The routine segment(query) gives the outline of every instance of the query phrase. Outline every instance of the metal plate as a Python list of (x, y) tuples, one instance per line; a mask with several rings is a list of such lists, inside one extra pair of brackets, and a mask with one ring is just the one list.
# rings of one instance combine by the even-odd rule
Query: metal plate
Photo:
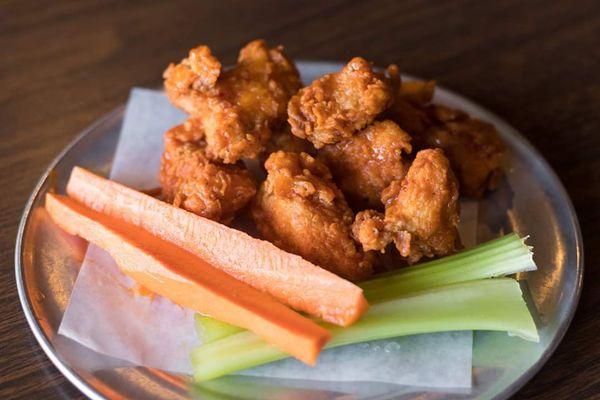
[[(500, 187), (480, 203), (479, 241), (510, 231), (532, 235), (529, 241), (535, 248), (535, 258), (540, 270), (524, 275), (527, 299), (536, 316), (541, 338), (540, 344), (529, 343), (502, 333), (475, 333), (473, 372), (474, 385), (471, 393), (382, 385), (376, 398), (465, 399), (507, 398), (535, 374), (550, 356), (562, 338), (573, 316), (581, 290), (583, 269), (583, 248), (578, 222), (571, 203), (560, 181), (536, 150), (517, 132), (501, 119), (466, 99), (442, 88), (437, 88), (435, 101), (463, 109), (475, 116), (495, 124), (509, 150), (505, 168), (506, 176)], [(49, 223), (43, 207), (44, 194), (52, 187), (62, 192), (73, 165), (78, 165), (108, 174), (117, 143), (124, 110), (122, 105), (95, 123), (70, 144), (52, 163), (35, 188), (24, 211), (16, 243), (15, 271), (21, 303), (31, 329), (47, 356), (69, 380), (90, 398), (211, 399), (260, 398), (264, 399), (295, 398), (309, 399), (362, 398), (363, 389), (371, 385), (365, 382), (330, 384), (314, 390), (299, 389), (296, 381), (233, 377), (225, 377), (200, 386), (192, 386), (187, 378), (141, 367), (118, 368), (93, 372), (93, 352), (56, 334), (64, 310), (77, 274), (85, 244), (66, 235)], [(301, 62), (297, 64), (306, 82), (342, 66), (335, 63)]]

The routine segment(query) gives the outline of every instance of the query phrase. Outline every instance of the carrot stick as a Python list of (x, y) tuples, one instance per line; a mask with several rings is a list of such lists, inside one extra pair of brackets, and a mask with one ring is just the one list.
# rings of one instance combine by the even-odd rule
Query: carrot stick
[(46, 208), (54, 222), (68, 233), (79, 236), (101, 247), (111, 255), (124, 273), (148, 289), (171, 300), (175, 303), (237, 326), (243, 327), (254, 332), (272, 345), (308, 364), (314, 364), (321, 349), (331, 335), (327, 330), (276, 301), (271, 296), (255, 289), (212, 266), (200, 258), (131, 224), (95, 211), (70, 198), (49, 193), (46, 197)]
[(245, 233), (196, 215), (94, 174), (80, 167), (74, 167), (67, 188), (68, 195), (97, 211), (126, 221), (143, 229), (192, 253), (234, 277), (272, 296), (295, 309), (338, 325), (347, 326), (358, 320), (369, 306), (360, 287), (295, 255), (283, 251), (269, 242), (253, 238)]

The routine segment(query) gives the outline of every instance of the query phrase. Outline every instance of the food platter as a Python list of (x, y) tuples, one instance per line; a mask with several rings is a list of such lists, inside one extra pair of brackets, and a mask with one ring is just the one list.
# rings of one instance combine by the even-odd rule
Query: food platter
[[(437, 88), (435, 102), (463, 109), (474, 116), (494, 124), (508, 148), (508, 156), (504, 165), (505, 177), (498, 189), (482, 200), (479, 207), (478, 239), (482, 241), (510, 231), (531, 235), (529, 243), (535, 247), (535, 260), (540, 270), (523, 276), (523, 286), (529, 306), (534, 312), (541, 339), (540, 343), (529, 343), (502, 333), (475, 332), (473, 358), (473, 387), (471, 392), (396, 386), (383, 388), (375, 398), (450, 398), (507, 398), (532, 377), (550, 356), (562, 338), (574, 313), (581, 289), (583, 269), (583, 247), (577, 219), (569, 198), (557, 177), (539, 154), (515, 129), (493, 114), (462, 97), (442, 88)], [(56, 334), (76, 278), (81, 254), (80, 243), (66, 241), (46, 224), (39, 211), (45, 193), (53, 188), (62, 193), (72, 166), (79, 165), (108, 175), (116, 148), (125, 108), (121, 106), (99, 120), (75, 139), (53, 162), (41, 178), (25, 208), (16, 242), (15, 257), (16, 278), (21, 302), (30, 327), (43, 350), (62, 373), (87, 396), (94, 399), (113, 398), (280, 398), (287, 396), (310, 399), (337, 398), (343, 394), (352, 394), (354, 398), (365, 398), (361, 389), (370, 385), (363, 382), (323, 385), (310, 390), (299, 388), (297, 382), (243, 377), (226, 377), (202, 386), (192, 387), (187, 378), (141, 367), (121, 367), (96, 371), (94, 365), (101, 356)], [(338, 63), (298, 62), (304, 82), (342, 67)]]

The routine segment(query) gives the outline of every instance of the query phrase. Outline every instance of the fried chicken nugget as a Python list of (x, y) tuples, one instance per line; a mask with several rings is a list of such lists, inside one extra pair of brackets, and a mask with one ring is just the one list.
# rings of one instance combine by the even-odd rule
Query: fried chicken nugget
[(281, 46), (269, 49), (263, 40), (255, 40), (246, 45), (240, 52), (237, 65), (229, 70), (222, 71), (221, 64), (212, 54), (208, 46), (200, 46), (190, 51), (189, 56), (178, 64), (171, 64), (164, 73), (166, 92), (171, 102), (202, 122), (202, 126), (206, 136), (206, 153), (209, 158), (227, 163), (234, 163), (243, 158), (256, 158), (263, 149), (271, 134), (271, 130), (285, 121), (288, 100), (300, 89), (299, 74), (294, 64), (285, 55)]
[(430, 106), (429, 111), (438, 124), (430, 128), (422, 135), (416, 139), (422, 147), (434, 147), (443, 149), (449, 160), (460, 183), (461, 193), (467, 196), (479, 198), (488, 190), (496, 188), (502, 175), (501, 169), (505, 150), (504, 144), (499, 137), (494, 126), (474, 118), (469, 117), (466, 113), (441, 106)]
[(438, 105), (431, 104), (435, 87), (435, 81), (401, 81), (396, 66), (390, 66), (387, 70), (393, 84), (393, 103), (384, 115), (412, 135), (415, 149), (440, 148), (444, 150), (460, 183), (461, 194), (479, 199), (487, 190), (495, 189), (502, 175), (501, 167), (505, 151), (505, 147), (500, 139), (494, 126), (471, 117), (465, 112)]
[(202, 129), (194, 125), (194, 121), (189, 121), (184, 124), (177, 126), (166, 132), (164, 137), (165, 149), (161, 160), (160, 179), (164, 200), (201, 216), (225, 223), (230, 222), (236, 214), (240, 210), (252, 199), (256, 192), (256, 185), (249, 171), (240, 165), (224, 165), (210, 161), (206, 156), (205, 151), (206, 145), (203, 141), (204, 135)]
[(383, 250), (393, 240), (399, 252), (410, 264), (415, 263), (423, 257), (443, 256), (454, 252), (459, 242), (457, 229), (459, 220), (458, 183), (442, 150), (438, 149), (428, 149), (418, 152), (404, 180), (392, 182), (382, 195), (382, 201), (386, 204), (385, 215), (369, 210), (358, 213), (353, 228), (354, 238), (363, 244), (363, 250)]
[(381, 196), (382, 192), (392, 181), (403, 179), (408, 169), (409, 164), (403, 157), (403, 153), (408, 154), (412, 152), (411, 137), (396, 124), (388, 120), (373, 123), (350, 139), (334, 144), (324, 146), (319, 152), (319, 159), (329, 166), (336, 182), (352, 206), (358, 209), (373, 208), (382, 208)]
[(401, 128), (405, 130), (411, 135), (421, 135), (434, 124), (427, 112), (426, 107), (432, 100), (435, 89), (435, 81), (402, 81), (398, 67), (392, 64), (387, 69), (388, 80), (392, 89), (392, 99), (390, 107), (386, 110), (383, 116), (397, 123)]
[(308, 139), (316, 148), (320, 148), (327, 144), (333, 144), (345, 139), (352, 137), (355, 132), (363, 128), (370, 123), (391, 103), (391, 89), (386, 79), (380, 74), (373, 71), (372, 65), (363, 58), (357, 57), (351, 60), (342, 70), (336, 73), (328, 74), (316, 80), (293, 96), (288, 105), (288, 120), (292, 128), (292, 133), (298, 137)]
[(334, 183), (327, 167), (306, 153), (295, 153), (279, 151), (271, 154), (265, 164), (268, 176), (259, 189), (252, 206), (252, 216), (261, 233), (265, 238), (284, 250), (297, 254), (322, 267), (345, 278), (356, 281), (369, 277), (372, 273), (372, 258), (359, 249), (351, 237), (351, 227), (353, 215), (341, 192)]

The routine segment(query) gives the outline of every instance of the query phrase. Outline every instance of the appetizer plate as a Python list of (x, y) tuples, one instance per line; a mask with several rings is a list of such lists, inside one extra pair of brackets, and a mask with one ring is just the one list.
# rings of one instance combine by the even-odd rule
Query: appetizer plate
[[(506, 174), (501, 186), (479, 203), (478, 240), (483, 241), (510, 231), (531, 235), (528, 243), (534, 246), (538, 271), (525, 274), (522, 278), (528, 304), (534, 312), (541, 338), (540, 343), (531, 343), (498, 332), (476, 332), (474, 338), (473, 361), (473, 387), (470, 391), (422, 388), (355, 382), (314, 384), (308, 390), (306, 382), (232, 376), (193, 386), (188, 378), (142, 367), (125, 367), (115, 359), (116, 368), (97, 370), (98, 361), (106, 364), (106, 358), (57, 334), (61, 318), (67, 304), (85, 248), (85, 243), (65, 236), (49, 223), (43, 209), (44, 195), (51, 187), (62, 193), (73, 165), (79, 165), (108, 175), (117, 143), (125, 107), (121, 106), (99, 120), (80, 135), (56, 158), (42, 177), (26, 205), (17, 237), (15, 256), (16, 277), (21, 303), (30, 327), (43, 350), (60, 371), (77, 387), (90, 398), (209, 399), (276, 399), (283, 398), (306, 399), (361, 398), (393, 399), (418, 397), (422, 399), (503, 399), (509, 397), (529, 380), (548, 359), (562, 338), (573, 316), (581, 290), (583, 269), (583, 248), (578, 222), (570, 200), (558, 178), (537, 151), (513, 128), (500, 118), (466, 99), (443, 88), (437, 88), (435, 102), (463, 109), (474, 116), (494, 124), (509, 149), (504, 169)], [(342, 68), (338, 63), (299, 62), (298, 66), (306, 83), (321, 75)]]

